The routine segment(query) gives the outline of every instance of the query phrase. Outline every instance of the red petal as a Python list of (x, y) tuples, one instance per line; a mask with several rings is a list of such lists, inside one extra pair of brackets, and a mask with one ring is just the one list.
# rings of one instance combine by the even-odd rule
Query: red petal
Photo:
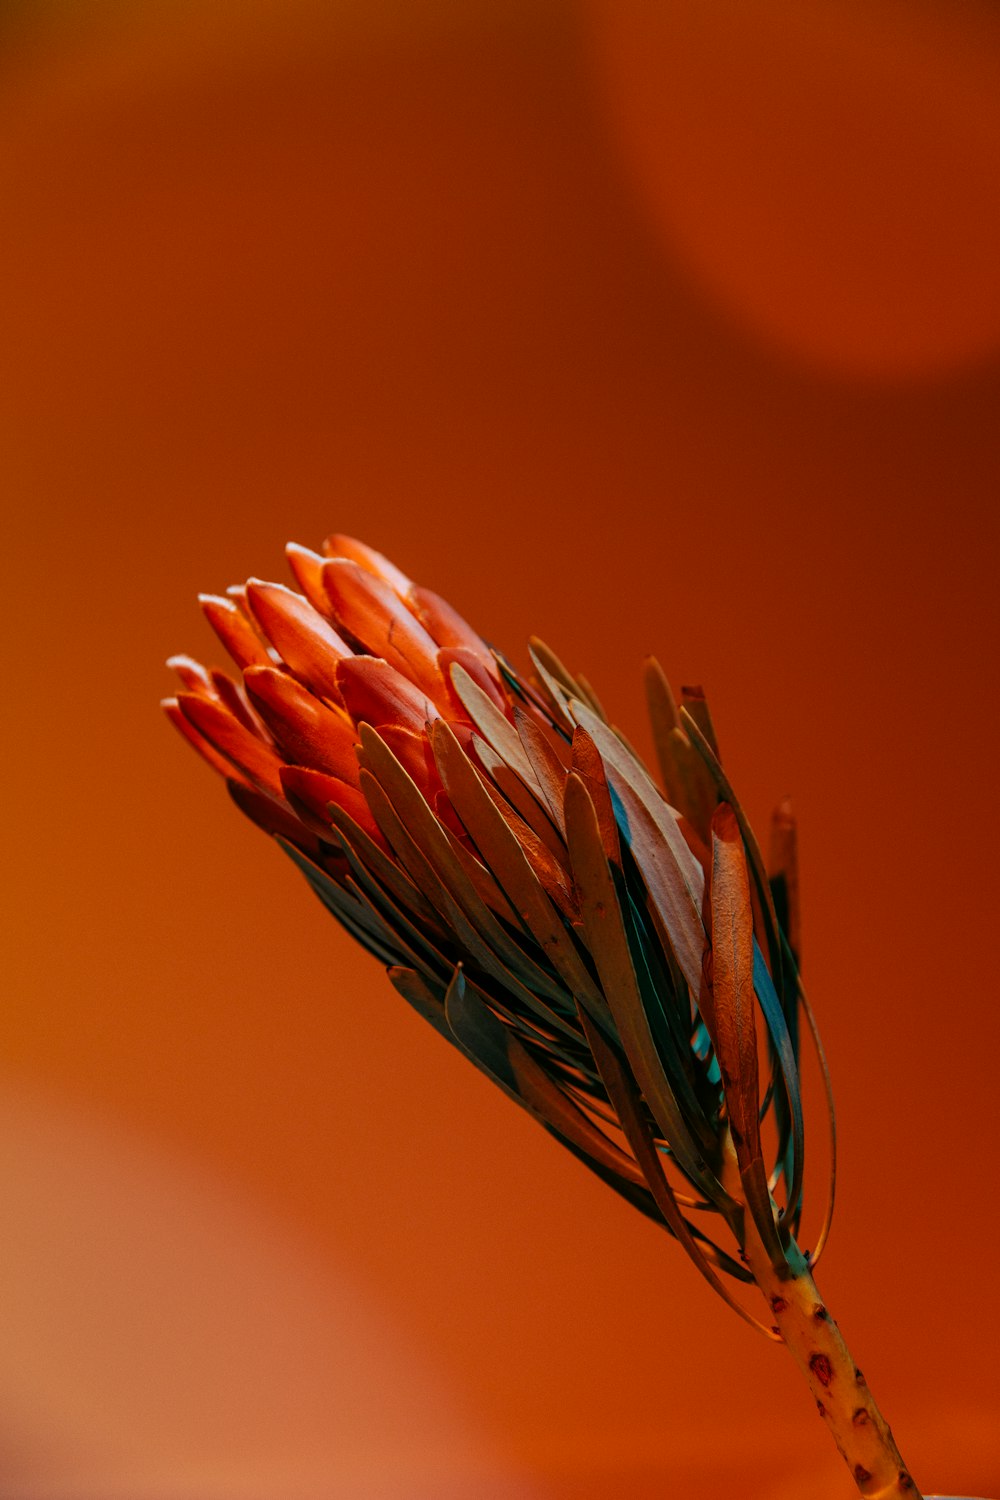
[(338, 666), (337, 681), (347, 710), (355, 724), (366, 722), (376, 728), (396, 724), (421, 734), (427, 721), (439, 717), (436, 708), (417, 687), (385, 661), (373, 656), (358, 656), (343, 660)]
[(352, 636), (373, 654), (382, 658), (406, 676), (443, 709), (448, 706), (448, 691), (437, 667), (437, 648), (432, 638), (405, 606), (389, 584), (349, 560), (333, 559), (324, 565), (324, 582), (335, 619)]
[(289, 802), (310, 826), (326, 839), (331, 837), (332, 825), (328, 810), (329, 804), (333, 803), (340, 807), (385, 851), (389, 848), (377, 826), (364, 797), (357, 788), (336, 777), (330, 776), (303, 767), (284, 767), (281, 774), (282, 783)]
[(318, 839), (314, 833), (306, 827), (287, 803), (266, 795), (230, 777), (227, 783), (232, 799), (244, 814), (269, 835), (280, 836), (306, 852), (317, 861), (321, 856)]
[[(219, 669), (212, 669), (210, 675), (210, 683), (216, 696), (250, 732), (271, 743), (271, 736), (251, 707), (246, 695), (241, 686)], [(267, 670), (269, 669), (250, 668), (247, 670)]]
[(289, 760), (357, 783), (358, 770), (354, 750), (356, 735), (353, 727), (346, 717), (330, 709), (292, 677), (273, 668), (249, 668), (244, 679), (250, 699)]
[(232, 600), (221, 596), (199, 595), (199, 602), (206, 618), (233, 659), (241, 669), (253, 664), (271, 664), (266, 648), (253, 628)]
[(379, 727), (380, 736), (413, 780), (428, 801), (442, 787), (431, 747), (425, 730), (418, 732), (403, 726), (390, 724)]
[(489, 657), (489, 667), (484, 661), (481, 655), (464, 646), (442, 648), (437, 654), (438, 669), (448, 686), (450, 708), (454, 717), (464, 722), (470, 722), (469, 715), (451, 680), (450, 668), (453, 663), (459, 664), (507, 717), (512, 718), (511, 705), (493, 665), (493, 658)]
[(169, 720), (191, 746), (197, 750), (214, 770), (227, 779), (233, 778), (233, 768), (231, 763), (214, 748), (184, 715), (175, 697), (161, 700), (161, 705)]
[(190, 691), (203, 691), (210, 696), (214, 696), (214, 690), (208, 670), (199, 662), (187, 655), (173, 655), (166, 662), (167, 667), (176, 672), (185, 688)]
[(412, 611), (438, 645), (442, 647), (466, 647), (492, 663), (491, 654), (487, 645), (478, 634), (448, 602), (428, 589), (415, 585), (409, 591), (408, 602)]
[(329, 616), (330, 606), (323, 583), (322, 572), (325, 560), (322, 556), (296, 543), (290, 543), (286, 545), (286, 556), (291, 570), (302, 592), (317, 611), (325, 616)]
[(413, 586), (410, 579), (386, 557), (361, 541), (342, 534), (333, 534), (324, 541), (323, 550), (327, 557), (348, 559), (372, 575), (385, 581), (400, 596), (406, 595)]
[(275, 751), (247, 729), (219, 701), (188, 693), (179, 693), (176, 700), (184, 715), (199, 733), (245, 777), (265, 792), (281, 797), (279, 773), (281, 762)]
[(309, 687), (321, 696), (340, 701), (335, 673), (338, 660), (353, 653), (333, 628), (305, 598), (282, 585), (251, 579), (247, 585), (247, 600), (254, 617), (265, 635), (291, 670)]

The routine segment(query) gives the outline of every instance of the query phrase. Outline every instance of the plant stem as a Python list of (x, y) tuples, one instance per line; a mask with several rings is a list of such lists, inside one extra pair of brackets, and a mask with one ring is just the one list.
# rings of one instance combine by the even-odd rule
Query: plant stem
[(861, 1494), (868, 1500), (921, 1500), (920, 1493), (903, 1463), (889, 1427), (875, 1403), (861, 1370), (856, 1364), (839, 1329), (828, 1312), (812, 1278), (807, 1261), (793, 1240), (789, 1242), (785, 1275), (775, 1270), (747, 1215), (745, 1259), (769, 1305), (775, 1325), (805, 1377), (822, 1418), (846, 1462)]

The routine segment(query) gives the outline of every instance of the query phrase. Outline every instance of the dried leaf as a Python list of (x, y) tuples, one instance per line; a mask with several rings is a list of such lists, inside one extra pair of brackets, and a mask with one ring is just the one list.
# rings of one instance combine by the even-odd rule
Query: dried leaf
[(757, 908), (762, 924), (762, 941), (775, 985), (784, 1005), (785, 999), (785, 984), (780, 936), (764, 862), (754, 834), (725, 772), (697, 724), (684, 707), (680, 710), (685, 729), (716, 785), (720, 799), (729, 805), (737, 821), (746, 852), (757, 901)]
[(588, 944), (596, 963), (603, 990), (638, 1085), (681, 1170), (712, 1202), (727, 1202), (727, 1196), (696, 1145), (662, 1067), (642, 1003), (612, 872), (605, 856), (597, 814), (583, 781), (572, 772), (567, 780), (565, 808), (568, 843)]
[(459, 1044), (493, 1081), (559, 1137), (572, 1143), (585, 1155), (636, 1186), (645, 1186), (643, 1176), (635, 1162), (609, 1139), (555, 1083), (510, 1030), (493, 1012), (458, 969), (446, 994), (445, 1006), (448, 1023)]
[(797, 826), (790, 799), (784, 798), (772, 815), (768, 873), (778, 924), (785, 933), (797, 968), (799, 968), (801, 947), (797, 833)]
[(680, 1208), (645, 1120), (632, 1076), (619, 1055), (582, 1011), (581, 1021), (614, 1109), (645, 1180), (670, 1230), (679, 1241), (704, 1278), (721, 1299), (753, 1327), (770, 1339), (775, 1337), (771, 1330), (749, 1314), (720, 1281)]
[(455, 931), (458, 939), (486, 972), (515, 992), (523, 1005), (547, 1026), (575, 1037), (574, 1028), (542, 1000), (551, 1000), (558, 1009), (566, 1008), (567, 996), (562, 986), (544, 973), (504, 931), (471, 884), (443, 830), (423, 798), (379, 737), (366, 726), (363, 732), (364, 755), (379, 778), (362, 769), (362, 786), (377, 823), (416, 883)]
[(548, 811), (547, 802), (543, 805), (532, 793), (518, 775), (508, 767), (505, 761), (474, 731), (470, 738), (478, 764), (496, 789), (559, 864), (566, 859), (565, 843), (554, 825)]
[(563, 798), (567, 769), (546, 734), (532, 718), (519, 704), (515, 704), (513, 710), (515, 727), (543, 797), (548, 813), (560, 835), (564, 837)]
[(492, 800), (478, 772), (465, 755), (449, 726), (442, 721), (434, 726), (433, 745), (439, 771), (453, 803), (488, 866), (494, 872), (526, 928), (561, 977), (570, 994), (582, 999), (592, 1010), (607, 1017), (605, 1002), (585, 967), (574, 942), (549, 899), (523, 849)]
[(460, 665), (456, 663), (450, 669), (452, 681), (463, 705), (480, 734), (493, 748), (539, 800), (543, 800), (542, 792), (513, 723), (506, 717)]
[(694, 720), (717, 759), (721, 760), (716, 733), (704, 691), (701, 686), (681, 686), (681, 705)]
[(396, 964), (400, 956), (394, 947), (391, 935), (382, 924), (374, 919), (363, 905), (292, 845), (279, 838), (278, 843), (300, 869), (326, 908), (335, 916), (354, 938), (382, 963), (387, 966)]
[(759, 1090), (753, 961), (753, 922), (747, 866), (738, 822), (732, 809), (723, 802), (715, 812), (712, 830), (711, 933), (711, 1014), (706, 1014), (722, 1076), (732, 1139), (749, 1208), (763, 1243), (777, 1266), (784, 1267), (784, 1255), (777, 1234), (763, 1163), (759, 1123)]

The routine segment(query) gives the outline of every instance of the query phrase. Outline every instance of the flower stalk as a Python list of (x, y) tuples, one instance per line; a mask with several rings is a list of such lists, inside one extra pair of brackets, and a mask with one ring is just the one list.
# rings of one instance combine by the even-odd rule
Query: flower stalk
[[(574, 678), (542, 642), (532, 642), (532, 676), (523, 678), (447, 604), (361, 542), (335, 535), (320, 554), (292, 545), (287, 556), (299, 590), (258, 580), (201, 601), (206, 616), (240, 671), (238, 678), (185, 657), (173, 658), (182, 688), (164, 707), (178, 730), (224, 778), (239, 808), (279, 843), (336, 919), (384, 965), (395, 988), (430, 1024), (616, 1192), (674, 1237), (713, 1290), (759, 1331), (789, 1347), (865, 1500), (920, 1499), (883, 1419), (811, 1277), (832, 1216), (835, 1152), (829, 1080), (815, 1022), (798, 977), (799, 921), (795, 826), (787, 803), (775, 814), (768, 865), (722, 764), (715, 728), (701, 689), (684, 688), (677, 702), (659, 665), (647, 663), (646, 688), (662, 783), (657, 785), (583, 678)], [(799, 1064), (802, 1037), (814, 1044), (826, 1085), (833, 1149), (821, 1226), (809, 1258), (796, 1245), (804, 1210), (806, 1133)], [(745, 1305), (740, 1289), (756, 1283), (769, 1307), (764, 1323)]]

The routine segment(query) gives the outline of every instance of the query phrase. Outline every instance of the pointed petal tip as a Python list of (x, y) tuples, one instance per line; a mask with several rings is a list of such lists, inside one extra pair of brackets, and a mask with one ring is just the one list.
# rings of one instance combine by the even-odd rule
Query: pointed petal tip
[(205, 666), (194, 658), (186, 654), (175, 654), (167, 659), (166, 666), (178, 676), (185, 689), (214, 693), (211, 674)]

